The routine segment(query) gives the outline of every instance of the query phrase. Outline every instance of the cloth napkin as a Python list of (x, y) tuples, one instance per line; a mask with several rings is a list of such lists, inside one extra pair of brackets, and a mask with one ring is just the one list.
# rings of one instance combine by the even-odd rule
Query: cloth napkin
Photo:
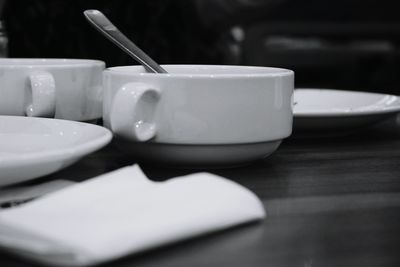
[(79, 266), (93, 265), (119, 258), (123, 256), (203, 234), (223, 229), (247, 222), (265, 218), (264, 209), (259, 199), (249, 190), (229, 180), (207, 173), (198, 173), (171, 179), (164, 182), (154, 182), (149, 180), (137, 165), (132, 165), (60, 190), (18, 207), (0, 211), (0, 247), (28, 258), (52, 265)]

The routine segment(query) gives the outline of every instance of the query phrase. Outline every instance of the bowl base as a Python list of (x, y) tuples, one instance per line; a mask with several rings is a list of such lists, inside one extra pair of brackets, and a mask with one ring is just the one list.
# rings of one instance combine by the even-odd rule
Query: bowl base
[(137, 143), (120, 139), (115, 142), (118, 149), (125, 153), (132, 155), (135, 160), (139, 162), (156, 164), (170, 167), (203, 169), (201, 168), (225, 168), (241, 166), (251, 163), (251, 162), (265, 158), (275, 151), (282, 141), (278, 140), (264, 142), (237, 144), (227, 144), (215, 145), (201, 144), (197, 145), (187, 144), (176, 144), (154, 143), (150, 142), (144, 143)]

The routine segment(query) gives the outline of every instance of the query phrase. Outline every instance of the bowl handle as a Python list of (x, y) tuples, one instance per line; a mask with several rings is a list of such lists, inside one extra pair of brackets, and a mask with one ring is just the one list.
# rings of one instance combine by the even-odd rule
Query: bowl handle
[(32, 97), (28, 100), (25, 106), (25, 112), (27, 116), (34, 117), (54, 117), (55, 113), (55, 106), (56, 102), (55, 95), (55, 82), (52, 74), (46, 71), (36, 71), (29, 75), (30, 88), (30, 92)]
[(144, 142), (149, 140), (155, 137), (157, 132), (157, 127), (154, 121), (155, 110), (160, 97), (160, 90), (146, 84), (133, 82), (134, 83), (128, 83), (122, 86), (117, 92), (112, 102), (110, 113), (110, 121), (111, 129), (116, 135), (133, 141)]

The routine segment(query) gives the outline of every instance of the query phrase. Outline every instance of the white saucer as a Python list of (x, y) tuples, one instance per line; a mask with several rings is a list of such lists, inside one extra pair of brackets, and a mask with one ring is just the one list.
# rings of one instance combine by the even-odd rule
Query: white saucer
[(63, 120), (12, 116), (0, 116), (0, 186), (11, 184), (43, 176), (52, 173), (70, 165), (78, 160), (82, 157), (101, 148), (111, 141), (112, 135), (110, 131), (100, 126), (79, 122)]
[(312, 89), (300, 88), (295, 90), (294, 95), (294, 129), (295, 133), (308, 132), (327, 132), (325, 133), (350, 132), (358, 129), (361, 127), (373, 124), (383, 120), (400, 112), (400, 97), (392, 95), (362, 92), (325, 89)]

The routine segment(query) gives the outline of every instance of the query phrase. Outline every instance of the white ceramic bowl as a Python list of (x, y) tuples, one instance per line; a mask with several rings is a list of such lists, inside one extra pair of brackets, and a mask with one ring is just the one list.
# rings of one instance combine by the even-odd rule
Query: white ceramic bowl
[(169, 74), (158, 74), (148, 73), (140, 66), (117, 67), (106, 69), (104, 73), (104, 88), (103, 119), (106, 126), (114, 132), (122, 149), (142, 161), (160, 162), (172, 165), (206, 166), (235, 165), (266, 157), (274, 151), (282, 140), (291, 134), (292, 126), (292, 102), (294, 75), (292, 71), (278, 68), (237, 66), (205, 65), (164, 65)]
[(104, 62), (96, 60), (76, 59), (48, 59), (26, 58), (0, 58), (0, 115), (10, 115), (42, 117), (65, 119), (81, 121), (88, 121), (101, 118), (102, 112), (102, 72), (105, 66)]

